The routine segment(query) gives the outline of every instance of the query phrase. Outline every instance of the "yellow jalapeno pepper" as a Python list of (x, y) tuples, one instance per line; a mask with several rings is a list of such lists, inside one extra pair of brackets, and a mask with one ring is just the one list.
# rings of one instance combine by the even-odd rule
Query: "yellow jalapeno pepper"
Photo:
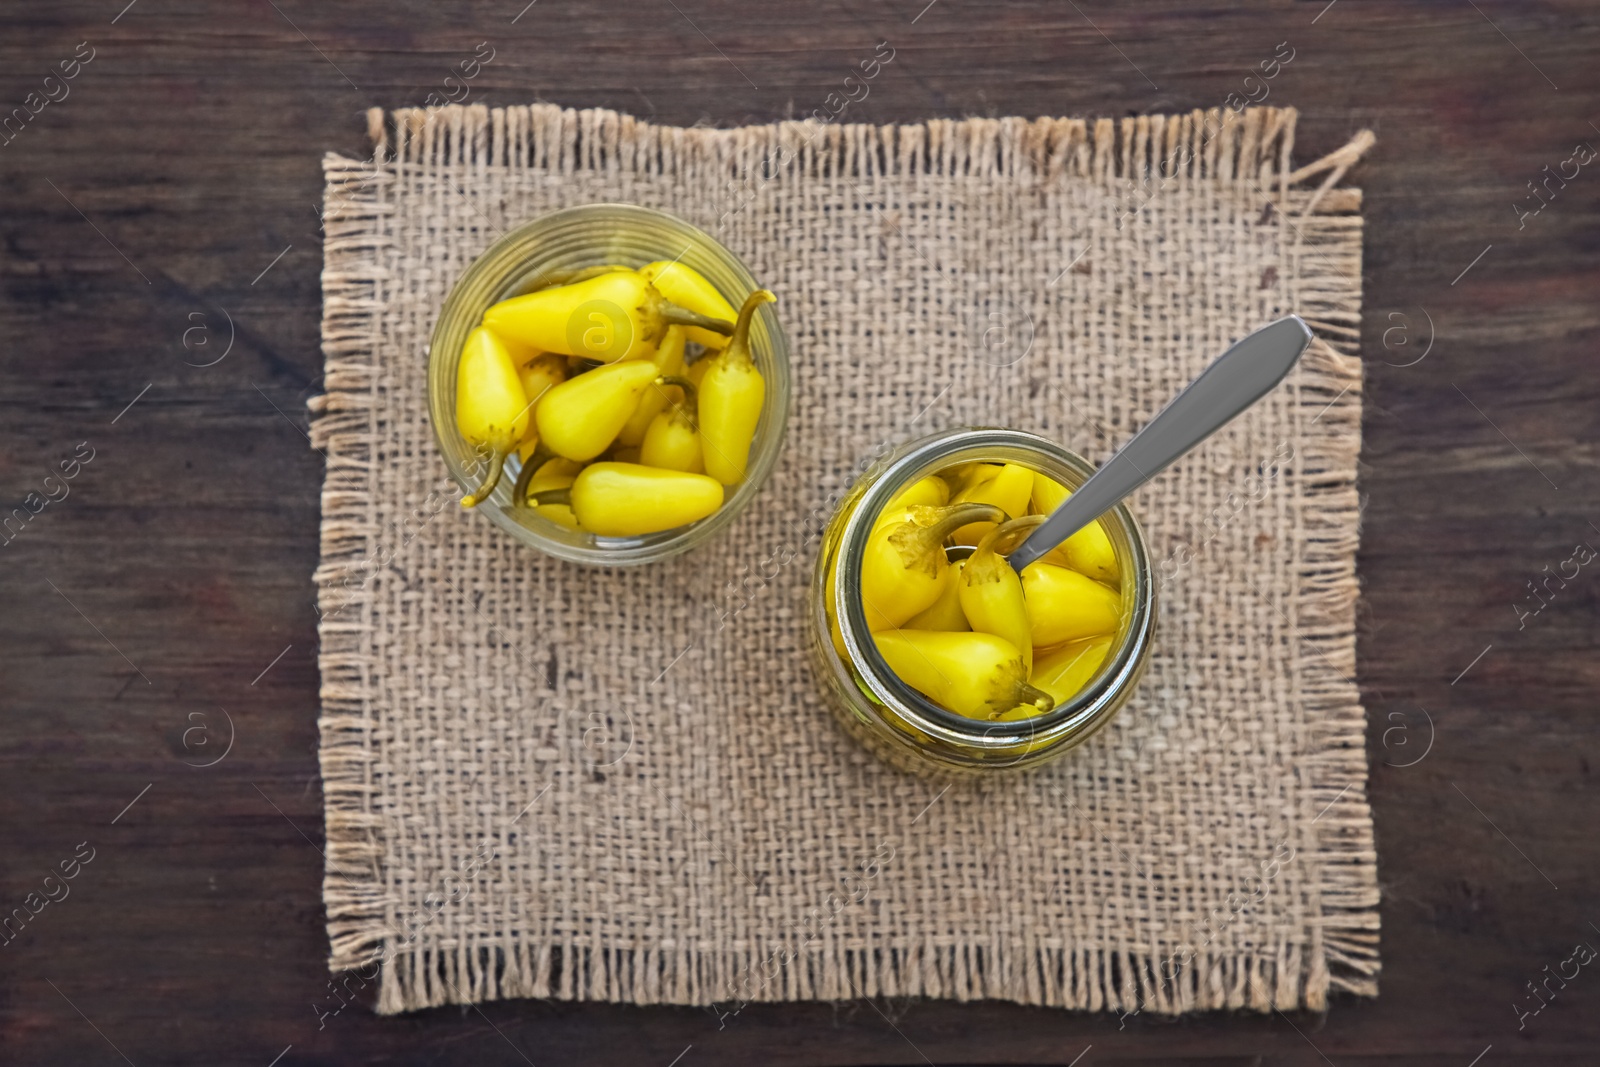
[(1074, 570), (1040, 560), (1024, 568), (1021, 575), (1033, 643), (1036, 648), (1047, 648), (1066, 642), (1114, 633), (1121, 621), (1122, 599), (1119, 593)]
[(670, 303), (637, 271), (614, 271), (576, 283), (544, 289), (497, 303), (484, 312), (484, 325), (539, 350), (592, 359), (607, 363), (650, 357), (670, 325), (696, 325), (715, 333), (732, 333), (733, 323), (708, 318)]
[[(715, 320), (733, 321), (737, 315), (731, 304), (715, 286), (701, 274), (681, 262), (673, 261), (656, 261), (639, 268), (639, 274), (655, 286), (666, 299), (681, 307)], [(715, 332), (696, 326), (686, 327), (688, 339), (709, 347), (720, 347), (726, 343), (724, 337)]]
[(711, 351), (693, 363), (688, 365), (683, 375), (690, 379), (698, 388), (701, 384), (714, 356), (716, 355), (716, 351)]
[[(518, 376), (529, 404), (536, 407), (546, 391), (566, 380), (567, 376), (565, 358), (555, 354), (533, 354), (531, 359), (519, 361)], [(530, 461), (538, 445), (538, 434), (535, 420), (530, 419), (529, 428), (518, 449), (519, 456), (525, 465)]]
[(696, 473), (704, 473), (702, 447), (695, 412), (696, 391), (694, 385), (685, 378), (677, 376), (665, 376), (656, 380), (656, 387), (675, 386), (681, 388), (685, 398), (656, 416), (649, 428), (641, 445), (639, 462), (652, 467)]
[(1058, 705), (1065, 703), (1078, 693), (1100, 668), (1112, 645), (1114, 638), (1107, 636), (1069, 643), (1037, 656), (1030, 677), (1033, 683), (1052, 695)]
[(955, 465), (939, 472), (939, 476), (948, 483), (953, 496), (973, 489), (996, 476), (1004, 464), (979, 461), (973, 461)]
[(518, 376), (529, 402), (536, 405), (547, 390), (565, 381), (568, 377), (565, 357), (551, 353), (541, 353), (519, 363)]
[[(538, 469), (555, 457), (551, 450), (539, 441), (536, 429), (530, 429), (527, 438), (519, 449), (521, 468), (512, 495), (513, 504), (520, 506), (525, 503), (529, 485)], [(531, 440), (532, 448), (528, 447)]]
[(938, 476), (930, 476), (914, 483), (891, 500), (879, 514), (874, 523), (874, 529), (893, 521), (905, 521), (907, 509), (916, 506), (942, 507), (948, 502), (949, 492), (948, 486)]
[[(645, 390), (635, 411), (618, 435), (618, 440), (625, 445), (638, 446), (643, 443), (645, 435), (656, 416), (666, 409), (667, 405), (677, 397), (677, 390), (657, 385)], [(670, 327), (651, 360), (661, 376), (683, 375), (684, 370), (685, 333), (682, 327)]]
[(955, 561), (950, 564), (952, 573), (937, 601), (930, 607), (907, 620), (901, 628), (906, 629), (951, 632), (961, 632), (973, 629), (962, 607), (960, 598), (961, 574), (967, 561)]
[(529, 405), (509, 348), (490, 330), (481, 326), (469, 333), (458, 364), (456, 390), (456, 421), (459, 432), (474, 448), (488, 453), (490, 467), (481, 484), (461, 500), (462, 507), (472, 507), (492, 493), (500, 478), (505, 460), (527, 434), (529, 423)]
[[(1097, 580), (1115, 584), (1120, 580), (1120, 568), (1114, 548), (1102, 523), (1095, 519), (1043, 557), (1047, 561), (1064, 565)], [(1053, 513), (1072, 493), (1067, 488), (1044, 474), (1035, 473), (1032, 503), (1034, 511), (1046, 515)]]
[(880, 522), (905, 508), (918, 505), (931, 506), (943, 506), (950, 502), (950, 490), (948, 484), (935, 474), (921, 479), (909, 486), (889, 502), (880, 515)]
[(984, 537), (958, 575), (958, 596), (962, 611), (972, 630), (1004, 638), (1020, 651), (1025, 670), (1031, 671), (1033, 662), (1033, 645), (1028, 611), (1022, 581), (1005, 557), (996, 552), (996, 543), (1011, 537), (1018, 519), (993, 528)]
[[(876, 517), (867, 555), (863, 560), (861, 588), (865, 607), (881, 597), (892, 609), (886, 614), (868, 606), (866, 612), (870, 630), (888, 629), (898, 625), (912, 626), (912, 620), (932, 613), (940, 602), (950, 601), (939, 621), (959, 619), (959, 625), (946, 626), (918, 625), (916, 629), (967, 629), (952, 583), (954, 564), (948, 564), (941, 544), (947, 531), (937, 527), (941, 518), (959, 523), (967, 521), (969, 514), (956, 515), (952, 521), (945, 516), (949, 509), (923, 505), (895, 507), (902, 494)], [(839, 626), (835, 591), (838, 561), (837, 554), (831, 560), (825, 590), (825, 606), (834, 646), (841, 658), (849, 659)], [(916, 535), (902, 529), (899, 540), (892, 540), (885, 527), (920, 526), (931, 527)], [(894, 609), (895, 597), (909, 593), (909, 610)], [(896, 579), (896, 575), (909, 566), (913, 576)]]
[(745, 300), (726, 348), (710, 359), (699, 385), (700, 390), (698, 411), (706, 472), (724, 485), (735, 485), (745, 477), (749, 451), (760, 417), (765, 394), (765, 381), (754, 362), (749, 349), (749, 330), (754, 313), (763, 304), (776, 301), (775, 295), (766, 290), (756, 290)]
[(1054, 698), (1028, 681), (1020, 651), (1004, 639), (991, 634), (974, 632), (952, 633), (900, 629), (873, 635), (878, 650), (890, 667), (903, 681), (946, 709), (969, 718), (993, 720), (1023, 704), (1036, 714), (1052, 708)]
[(541, 440), (556, 454), (575, 460), (590, 460), (604, 452), (612, 443), (637, 406), (641, 395), (658, 377), (656, 366), (649, 360), (631, 360), (600, 367), (569, 379), (547, 391), (535, 410), (535, 420)]
[[(1034, 474), (1031, 469), (1019, 464), (1008, 463), (997, 469), (992, 476), (972, 482), (952, 498), (952, 503), (966, 503), (970, 502), (991, 504), (1001, 509), (1007, 518), (1014, 519), (1027, 515), (1034, 486)], [(976, 545), (985, 533), (994, 528), (991, 524), (975, 523), (956, 531), (952, 538), (956, 545)]]
[[(529, 480), (520, 500), (525, 502), (536, 494), (552, 490), (569, 488), (584, 468), (582, 463), (556, 456), (539, 466)], [(569, 504), (545, 504), (535, 507), (537, 513), (561, 525), (571, 528), (580, 527)]]
[(724, 487), (714, 479), (701, 474), (668, 470), (621, 462), (599, 462), (583, 468), (569, 488), (548, 490), (532, 497), (536, 505), (569, 504), (581, 528), (600, 536), (636, 536), (673, 529), (704, 519), (722, 506)]
[(877, 525), (867, 539), (861, 563), (860, 591), (869, 631), (876, 632), (893, 629), (934, 605), (940, 598), (951, 575), (943, 543), (952, 531), (967, 523), (988, 518), (999, 520), (999, 509), (989, 505), (971, 504), (940, 507), (919, 506), (905, 509), (897, 519)]

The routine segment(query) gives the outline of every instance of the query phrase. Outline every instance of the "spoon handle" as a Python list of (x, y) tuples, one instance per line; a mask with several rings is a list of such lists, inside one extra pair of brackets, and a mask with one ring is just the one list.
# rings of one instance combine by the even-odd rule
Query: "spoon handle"
[(1083, 528), (1252, 405), (1286, 377), (1312, 339), (1312, 332), (1300, 318), (1292, 315), (1269, 324), (1239, 341), (1207, 368), (1088, 479), (1007, 558), (1018, 572)]

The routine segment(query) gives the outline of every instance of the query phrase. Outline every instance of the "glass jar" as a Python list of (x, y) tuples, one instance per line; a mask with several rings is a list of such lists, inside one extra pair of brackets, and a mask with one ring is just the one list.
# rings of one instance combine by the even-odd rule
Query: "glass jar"
[[(1042, 715), (1015, 721), (982, 721), (961, 716), (938, 706), (895, 675), (871, 641), (859, 594), (862, 554), (875, 519), (889, 501), (919, 479), (957, 465), (974, 461), (1020, 463), (1075, 490), (1095, 470), (1085, 459), (1039, 436), (1013, 430), (971, 428), (941, 432), (902, 446), (868, 470), (843, 498), (824, 532), (812, 584), (809, 607), (811, 655), (831, 705), (847, 731), (897, 767), (917, 772), (983, 774), (1034, 766), (1062, 755), (1100, 730), (1128, 700), (1142, 674), (1150, 652), (1156, 616), (1155, 588), (1143, 531), (1122, 504), (1100, 517), (1120, 564), (1122, 605), (1120, 627), (1100, 669), (1073, 698)], [(827, 586), (835, 555), (839, 560), (833, 589), (846, 656), (841, 657), (830, 636)]]
[[(658, 260), (680, 261), (706, 277), (736, 309), (759, 284), (742, 262), (705, 232), (665, 213), (627, 204), (593, 204), (552, 212), (516, 228), (485, 251), (456, 282), (440, 312), (429, 345), (428, 390), (433, 433), (452, 477), (467, 493), (474, 489), (483, 470), (481, 458), (456, 429), (455, 402), (457, 367), (466, 338), (492, 304), (529, 290), (540, 277), (610, 262), (636, 268)], [(759, 309), (750, 327), (750, 352), (766, 383), (762, 412), (749, 455), (746, 475), (715, 513), (689, 526), (633, 537), (601, 537), (555, 523), (533, 509), (513, 506), (512, 493), (522, 466), (514, 452), (495, 491), (475, 508), (520, 543), (565, 560), (602, 565), (642, 564), (670, 557), (705, 542), (730, 522), (754, 498), (776, 464), (784, 438), (790, 402), (789, 343), (771, 304)]]

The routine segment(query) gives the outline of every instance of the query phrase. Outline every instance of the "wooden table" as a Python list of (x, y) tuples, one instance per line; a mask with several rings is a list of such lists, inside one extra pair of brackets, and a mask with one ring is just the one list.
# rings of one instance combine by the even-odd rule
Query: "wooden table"
[[(1592, 1064), (1600, 1061), (1600, 966), (1583, 967), (1538, 1014), (1526, 984), (1559, 972), (1579, 941), (1600, 948), (1596, 597), (1600, 566), (1573, 563), (1576, 544), (1600, 545), (1598, 172), (1573, 160), (1577, 143), (1600, 146), (1600, 11), (1573, 4), (1290, 2), (1214, 5), (895, 0), (783, 5), (664, 0), (601, 8), (558, 1), (450, 4), (77, 0), (11, 7), (0, 35), (0, 103), (12, 117), (2, 146), (4, 506), (40, 510), (10, 525), (0, 558), (4, 840), (0, 908), (66, 889), (0, 949), (0, 1062), (24, 1064), (280, 1063), (1009, 1064)], [(735, 124), (809, 112), (882, 40), (897, 51), (854, 117), (874, 122), (968, 115), (1113, 115), (1218, 106), (1286, 41), (1295, 57), (1267, 86), (1271, 101), (1302, 108), (1297, 157), (1308, 161), (1370, 126), (1379, 142), (1351, 179), (1367, 191), (1367, 389), (1360, 655), (1384, 896), (1382, 995), (1374, 1002), (1337, 1001), (1326, 1017), (1209, 1015), (1179, 1021), (929, 1002), (751, 1007), (724, 1031), (704, 1011), (519, 1001), (378, 1020), (361, 1004), (319, 1019), (330, 1002), (322, 908), (314, 612), (321, 460), (306, 444), (304, 400), (319, 390), (320, 154), (364, 154), (365, 107), (422, 104), (486, 42), (494, 57), (468, 85), (473, 102), (607, 106), (665, 122)], [(45, 882), (65, 862), (77, 877)]]

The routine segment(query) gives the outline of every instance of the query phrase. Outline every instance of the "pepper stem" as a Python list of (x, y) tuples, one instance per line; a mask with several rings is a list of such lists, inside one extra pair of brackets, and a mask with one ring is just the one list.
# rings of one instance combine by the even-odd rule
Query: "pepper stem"
[(661, 316), (668, 325), (690, 326), (702, 328), (726, 336), (732, 334), (736, 327), (734, 323), (704, 315), (679, 306), (664, 300), (661, 305)]
[(490, 495), (499, 482), (509, 450), (495, 450), (492, 455), (489, 471), (481, 485), (472, 493), (462, 498), (461, 503), (462, 508), (472, 508)]
[(554, 488), (534, 493), (528, 499), (534, 507), (549, 505), (571, 505), (571, 493), (570, 488)]
[(1000, 711), (996, 715), (1003, 714), (1015, 707), (1025, 705), (1030, 705), (1038, 709), (1040, 714), (1048, 712), (1056, 706), (1056, 701), (1051, 694), (1025, 681), (1019, 681), (1014, 689), (1015, 704)]
[(732, 331), (732, 335), (726, 350), (736, 358), (749, 359), (748, 338), (750, 327), (755, 311), (764, 304), (776, 302), (776, 296), (770, 290), (760, 289), (752, 292), (743, 303)]
[[(913, 521), (892, 529), (888, 536), (890, 545), (895, 547), (907, 569), (915, 567), (935, 574), (946, 566), (946, 554), (942, 546), (944, 541), (957, 530), (969, 523), (987, 521), (1002, 522), (1006, 514), (994, 505), (972, 502), (944, 507), (928, 505), (916, 506), (911, 509)], [(927, 512), (944, 513), (929, 526), (919, 525), (916, 515)]]
[(1043, 515), (1027, 515), (1005, 521), (984, 535), (975, 549), (974, 555), (988, 550), (1003, 556), (1007, 555), (1020, 544), (1021, 536), (1030, 532), (1043, 522), (1047, 516)]
[(676, 375), (666, 375), (657, 378), (654, 384), (658, 387), (675, 386), (683, 390), (683, 401), (674, 405), (675, 411), (681, 414), (691, 427), (698, 428), (697, 409), (697, 388), (691, 379)]
[(990, 522), (1001, 523), (1007, 520), (1005, 512), (997, 506), (973, 502), (953, 506), (953, 510), (925, 529), (933, 544), (940, 544), (962, 527), (975, 522)]
[(535, 445), (535, 449), (524, 462), (513, 490), (513, 505), (518, 506), (525, 506), (527, 488), (532, 478), (540, 467), (555, 457), (542, 440)]

